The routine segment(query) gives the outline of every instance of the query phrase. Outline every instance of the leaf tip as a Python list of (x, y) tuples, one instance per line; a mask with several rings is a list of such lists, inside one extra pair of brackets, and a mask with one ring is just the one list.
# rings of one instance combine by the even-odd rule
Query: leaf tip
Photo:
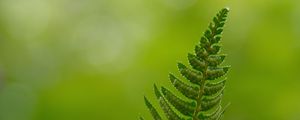
[(222, 9), (226, 11), (229, 12), (230, 11), (230, 7), (226, 7)]
[(183, 69), (187, 68), (186, 67), (185, 65), (179, 62), (178, 61), (178, 65), (177, 65), (180, 70)]
[(158, 100), (161, 96), (160, 91), (158, 89), (155, 83), (154, 86), (154, 91), (157, 98)]

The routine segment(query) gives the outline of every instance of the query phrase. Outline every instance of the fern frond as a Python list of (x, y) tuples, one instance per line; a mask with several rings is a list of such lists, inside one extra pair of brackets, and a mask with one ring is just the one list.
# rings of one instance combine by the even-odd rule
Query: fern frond
[[(222, 37), (223, 27), (224, 27), (229, 9), (225, 8), (220, 10), (209, 25), (208, 29), (204, 33), (203, 37), (201, 37), (199, 44), (195, 46), (195, 54), (189, 53), (187, 57), (191, 68), (181, 63), (177, 64), (180, 73), (188, 82), (184, 82), (170, 73), (169, 76), (170, 81), (175, 88), (183, 95), (186, 97), (185, 99), (181, 98), (166, 88), (162, 86), (159, 90), (155, 84), (154, 86), (154, 91), (159, 104), (168, 120), (181, 120), (185, 119), (192, 120), (219, 120), (223, 115), (225, 109), (222, 109), (221, 102), (225, 87), (226, 79), (223, 78), (227, 73), (230, 67), (228, 66), (221, 66), (226, 56), (225, 54), (220, 54), (221, 45), (219, 43)], [(162, 119), (156, 110), (148, 100), (146, 97), (144, 97), (146, 105), (150, 111), (151, 114), (155, 120), (160, 120)]]

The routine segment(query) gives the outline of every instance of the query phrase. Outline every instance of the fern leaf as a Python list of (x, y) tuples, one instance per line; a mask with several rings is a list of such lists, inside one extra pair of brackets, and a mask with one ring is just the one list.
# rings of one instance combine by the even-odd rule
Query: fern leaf
[(195, 48), (195, 52), (197, 56), (198, 57), (202, 59), (207, 58), (208, 54), (206, 50), (205, 49), (200, 47), (200, 45), (196, 45)]
[[(220, 42), (222, 38), (223, 28), (224, 27), (229, 10), (225, 8), (220, 10), (209, 25), (208, 29), (204, 33), (203, 37), (201, 37), (199, 44), (195, 46), (195, 54), (189, 53), (187, 57), (191, 68), (188, 67), (181, 63), (177, 64), (180, 74), (189, 82), (184, 82), (170, 73), (169, 76), (170, 81), (175, 88), (183, 95), (187, 98), (183, 99), (164, 87), (159, 90), (155, 84), (154, 87), (154, 91), (159, 103), (160, 107), (163, 111), (165, 115), (168, 120), (181, 120), (185, 119), (192, 120), (220, 120), (224, 113), (225, 109), (222, 109), (221, 103), (224, 92), (225, 87), (226, 79), (219, 80), (226, 75), (230, 67), (228, 66), (221, 66), (227, 55), (219, 53), (221, 48)], [(146, 105), (149, 109), (151, 114), (155, 120), (162, 120), (155, 108), (151, 104), (145, 96), (145, 101)]]
[(216, 67), (208, 68), (207, 73), (207, 79), (210, 80), (214, 80), (225, 75), (228, 71), (230, 67), (228, 66), (226, 67)]
[(154, 85), (154, 90), (157, 98), (160, 104), (160, 105), (166, 116), (169, 120), (183, 120), (183, 118), (182, 118), (178, 115), (176, 113), (167, 102), (163, 96), (162, 96), (160, 91), (158, 89), (156, 85)]
[[(159, 114), (155, 108), (153, 106), (145, 96), (144, 99), (146, 105), (150, 111), (151, 114), (154, 120), (162, 120)], [(141, 119), (143, 119), (142, 117)]]
[(204, 60), (197, 58), (198, 57), (192, 54), (188, 54), (188, 59), (191, 66), (195, 69), (202, 72), (205, 70), (206, 66), (206, 64)]
[(223, 94), (221, 92), (220, 94), (213, 96), (203, 96), (202, 100), (201, 107), (203, 111), (206, 111), (214, 107), (215, 106), (220, 104), (222, 97)]
[(192, 70), (188, 68), (183, 64), (182, 63), (178, 63), (178, 66), (180, 73), (187, 79), (191, 81), (189, 82), (200, 85), (200, 83), (203, 79), (203, 77), (202, 73), (194, 70)]
[(140, 116), (139, 118), (140, 120), (144, 120), (144, 118)]
[(194, 102), (188, 102), (183, 100), (175, 95), (170, 91), (163, 87), (162, 88), (161, 90), (162, 92), (165, 97), (169, 102), (171, 104), (180, 112), (185, 115), (190, 116), (192, 115), (194, 110), (196, 106), (196, 103)]
[(226, 79), (216, 82), (211, 81), (207, 82), (204, 88), (204, 95), (212, 95), (218, 93), (218, 92), (224, 90), (222, 89), (226, 89), (225, 88)]
[(206, 51), (209, 53), (207, 54), (213, 55), (218, 54), (221, 48), (221, 46), (219, 45), (213, 45), (207, 48), (206, 47)]
[(191, 86), (192, 85), (188, 85), (183, 82), (174, 76), (175, 75), (169, 74), (169, 79), (170, 77), (171, 82), (175, 88), (179, 91), (185, 96), (188, 98), (193, 99), (195, 100), (198, 96), (198, 94), (199, 88)]
[(208, 57), (207, 61), (209, 66), (217, 66), (221, 64), (224, 60), (226, 56), (227, 55), (212, 55)]
[(201, 120), (218, 120), (222, 114), (222, 107), (219, 105), (213, 112), (209, 113), (201, 112), (199, 116), (197, 117)]

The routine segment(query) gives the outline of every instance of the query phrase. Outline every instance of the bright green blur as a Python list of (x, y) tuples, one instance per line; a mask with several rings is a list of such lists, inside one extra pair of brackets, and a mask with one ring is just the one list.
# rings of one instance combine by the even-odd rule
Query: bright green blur
[(224, 64), (233, 66), (228, 75), (227, 86), (223, 103), (231, 103), (225, 114), (224, 120), (300, 120), (300, 70), (300, 0), (294, 0), (158, 0), (0, 0), (0, 120), (136, 120), (141, 114), (148, 120), (152, 120), (143, 100), (143, 95), (148, 96), (153, 104), (157, 107), (157, 102), (154, 97), (153, 84), (163, 85), (175, 92), (168, 79), (168, 73), (172, 72), (179, 76), (176, 66), (176, 62), (181, 61), (187, 64), (187, 53), (192, 52), (202, 34), (217, 11), (224, 7), (230, 7), (229, 20), (226, 25), (222, 42), (223, 46), (222, 53), (229, 54)]

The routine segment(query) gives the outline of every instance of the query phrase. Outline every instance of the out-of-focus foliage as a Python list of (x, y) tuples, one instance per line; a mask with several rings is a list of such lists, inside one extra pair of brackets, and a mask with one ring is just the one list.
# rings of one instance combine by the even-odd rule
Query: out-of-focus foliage
[(299, 84), (300, 48), (300, 0), (294, 0), (83, 0), (0, 0), (0, 120), (122, 120), (138, 119), (138, 113), (145, 115), (145, 119), (151, 119), (150, 115), (144, 105), (142, 96), (148, 94), (151, 101), (156, 98), (152, 94), (152, 83), (161, 83), (165, 86), (169, 86), (167, 72), (176, 71), (176, 60), (187, 64), (186, 53), (190, 52), (199, 39), (215, 11), (227, 5), (231, 8), (230, 20), (227, 25), (223, 43), (224, 47), (223, 52), (228, 54), (225, 64), (233, 65), (231, 71), (228, 75), (226, 94), (224, 101), (232, 103), (224, 116), (224, 120), (299, 120), (300, 108)]

